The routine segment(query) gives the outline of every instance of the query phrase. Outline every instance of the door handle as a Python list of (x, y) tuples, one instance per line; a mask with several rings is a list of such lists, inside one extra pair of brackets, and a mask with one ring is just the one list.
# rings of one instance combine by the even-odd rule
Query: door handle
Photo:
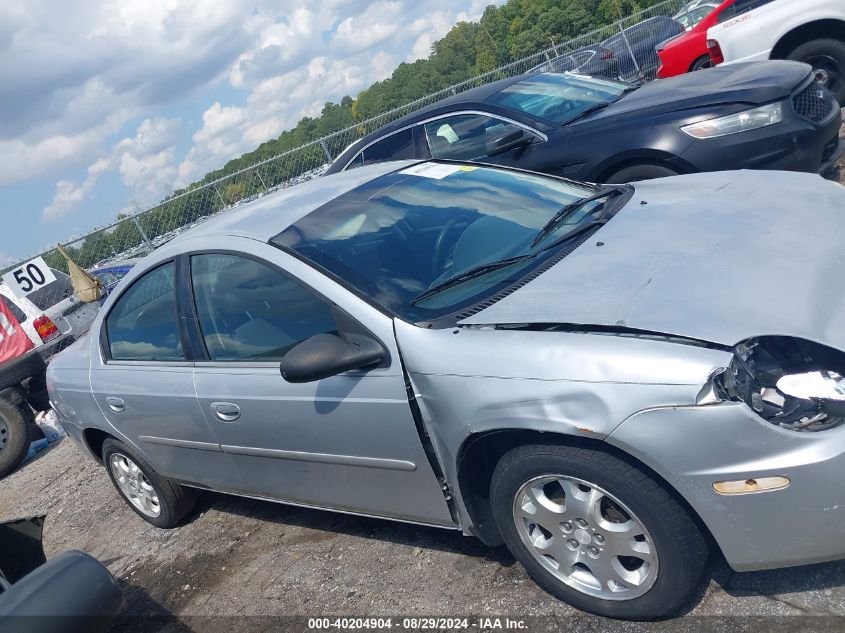
[(106, 401), (109, 407), (113, 412), (118, 413), (122, 413), (125, 409), (125, 403), (123, 399), (116, 397), (107, 397)]
[(239, 419), (241, 414), (240, 409), (236, 404), (225, 402), (210, 402), (210, 407), (215, 416), (220, 420), (227, 423), (233, 422)]

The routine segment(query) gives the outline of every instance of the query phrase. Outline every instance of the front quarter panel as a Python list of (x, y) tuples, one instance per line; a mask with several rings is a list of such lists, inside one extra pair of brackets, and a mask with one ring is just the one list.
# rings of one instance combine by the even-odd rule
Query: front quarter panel
[[(739, 572), (815, 563), (845, 557), (845, 499), (840, 482), (845, 466), (845, 428), (813, 433), (798, 433), (781, 429), (763, 420), (743, 403), (724, 403), (719, 405), (692, 407), (665, 407), (640, 412), (624, 422), (606, 439), (609, 443), (635, 456), (658, 473), (687, 501), (710, 531), (731, 567)], [(754, 479), (769, 476), (787, 477), (791, 483), (783, 489), (747, 494), (720, 495), (712, 488), (715, 482)]]
[(470, 437), (495, 430), (526, 430), (603, 440), (621, 423), (636, 412), (653, 407), (692, 404), (714, 370), (727, 365), (731, 357), (727, 352), (640, 338), (563, 332), (533, 332), (500, 330), (491, 328), (424, 329), (396, 321), (396, 336), (420, 411), (461, 512), (461, 522), (466, 528), (471, 522), (462, 501), (457, 483), (461, 450)]

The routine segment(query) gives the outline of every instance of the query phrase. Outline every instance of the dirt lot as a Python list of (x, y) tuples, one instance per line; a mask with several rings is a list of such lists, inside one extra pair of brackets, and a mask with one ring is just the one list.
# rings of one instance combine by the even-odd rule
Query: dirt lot
[(150, 527), (127, 507), (110, 484), (104, 471), (67, 439), (0, 483), (0, 521), (45, 514), (45, 550), (49, 557), (67, 549), (82, 549), (104, 562), (124, 587), (123, 617), (113, 630), (152, 631), (247, 631), (304, 628), (304, 621), (226, 616), (411, 615), (536, 617), (527, 621), (529, 630), (630, 631), (653, 630), (689, 631), (722, 630), (845, 630), (845, 562), (770, 572), (736, 574), (717, 562), (713, 579), (690, 614), (679, 620), (658, 625), (638, 625), (585, 617), (540, 591), (504, 549), (491, 550), (459, 533), (308, 510), (214, 494), (204, 494), (193, 518), (180, 529), (165, 531)]

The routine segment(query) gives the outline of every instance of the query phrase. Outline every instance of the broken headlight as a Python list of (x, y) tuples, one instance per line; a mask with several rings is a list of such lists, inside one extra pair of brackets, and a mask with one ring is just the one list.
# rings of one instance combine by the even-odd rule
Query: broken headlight
[(795, 338), (771, 336), (752, 339), (737, 346), (730, 366), (713, 381), (714, 388), (722, 398), (743, 401), (764, 419), (784, 429), (805, 432), (817, 432), (837, 427), (845, 423), (845, 353), (813, 342)]

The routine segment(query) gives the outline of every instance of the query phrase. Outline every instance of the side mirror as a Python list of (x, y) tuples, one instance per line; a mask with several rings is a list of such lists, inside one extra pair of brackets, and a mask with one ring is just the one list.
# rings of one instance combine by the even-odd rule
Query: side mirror
[(379, 342), (365, 336), (355, 336), (347, 340), (331, 334), (318, 334), (300, 343), (287, 352), (282, 359), (280, 366), (281, 375), (289, 382), (294, 383), (312, 382), (352, 370), (375, 366), (386, 360), (387, 352)]
[(496, 156), (516, 148), (528, 146), (533, 142), (534, 138), (531, 134), (523, 130), (517, 130), (491, 141), (486, 144), (486, 154), (489, 156)]

